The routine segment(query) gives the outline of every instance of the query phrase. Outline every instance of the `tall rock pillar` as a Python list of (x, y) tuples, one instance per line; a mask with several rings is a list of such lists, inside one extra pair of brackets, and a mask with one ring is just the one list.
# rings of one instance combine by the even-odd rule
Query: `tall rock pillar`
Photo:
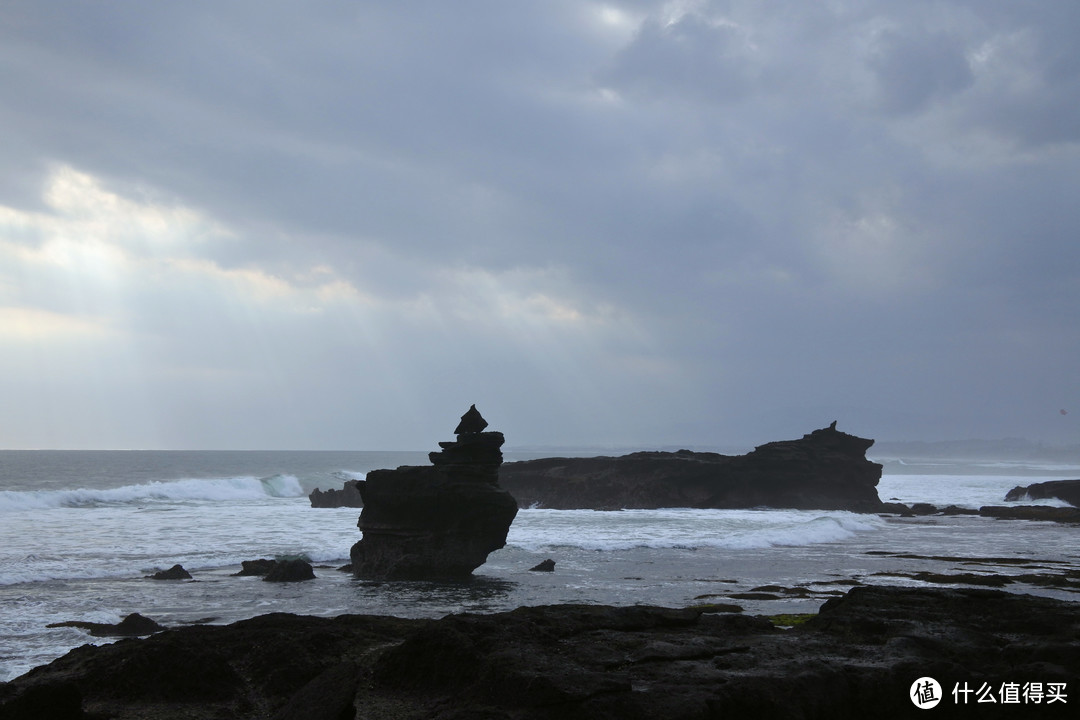
[(364, 537), (351, 548), (353, 573), (359, 577), (375, 579), (461, 579), (485, 562), (489, 553), (504, 546), (509, 528), (517, 512), (517, 503), (511, 494), (498, 486), (498, 473), (502, 460), (501, 447), (505, 440), (502, 432), (484, 432), (487, 423), (473, 405), (456, 428), (457, 441), (440, 443), (441, 451), (430, 453), (431, 466), (403, 466), (396, 469), (371, 471), (357, 486), (365, 505), (357, 524)]

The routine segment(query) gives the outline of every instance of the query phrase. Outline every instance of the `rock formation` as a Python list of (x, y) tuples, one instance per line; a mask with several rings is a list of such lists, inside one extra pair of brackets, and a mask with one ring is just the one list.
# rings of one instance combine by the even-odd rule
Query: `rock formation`
[(277, 559), (265, 559), (248, 560), (242, 561), (242, 570), (233, 574), (236, 576), (264, 576), (270, 573), (277, 564)]
[(132, 613), (125, 617), (120, 623), (114, 624), (89, 622), (85, 621), (65, 621), (46, 625), (47, 628), (73, 627), (85, 630), (94, 637), (132, 637), (149, 635), (164, 630), (163, 626), (151, 619), (136, 613)]
[(317, 488), (310, 493), (309, 498), (312, 507), (319, 508), (354, 507), (362, 507), (362, 500), (357, 486), (360, 481), (355, 479), (346, 480), (341, 489), (329, 489), (325, 491)]
[(192, 579), (191, 574), (179, 564), (176, 564), (167, 570), (159, 571), (147, 577), (158, 580), (179, 580)]
[(875, 490), (883, 467), (866, 459), (865, 452), (875, 442), (839, 431), (833, 425), (810, 433), (798, 440), (770, 442), (741, 457), (684, 450), (673, 452), (639, 452), (619, 457), (549, 458), (503, 464), (499, 481), (516, 497), (523, 508), (533, 506), (557, 509), (597, 509), (683, 507), (704, 508), (744, 508), (761, 507), (876, 512), (883, 506)]
[(456, 441), (438, 443), (443, 450), (429, 454), (432, 466), (403, 466), (396, 469), (371, 471), (357, 485), (364, 507), (357, 524), (364, 536), (351, 550), (352, 570), (358, 577), (378, 579), (451, 579), (467, 577), (477, 567), (484, 563), (489, 553), (504, 546), (507, 533), (517, 511), (517, 504), (512, 495), (499, 487), (499, 468), (502, 462), (503, 433), (482, 431), (488, 425), (473, 406), (460, 420)]
[(298, 582), (315, 579), (312, 565), (301, 558), (291, 558), (277, 561), (263, 577), (264, 582)]
[(1080, 478), (1071, 480), (1060, 480), (1040, 482), (1027, 486), (1016, 486), (1006, 494), (1005, 501), (1011, 501), (1046, 499), (1052, 498), (1061, 500), (1076, 507), (1080, 507)]
[[(503, 613), (451, 615), (435, 621), (373, 616), (303, 617), (279, 613), (227, 625), (177, 628), (142, 639), (79, 648), (0, 687), (0, 717), (6, 719), (75, 718), (154, 719), (208, 718), (298, 720), (333, 720), (343, 718), (554, 718), (698, 720), (704, 718), (921, 718), (909, 694), (915, 679), (929, 675), (942, 685), (942, 705), (926, 717), (1073, 717), (1080, 678), (1080, 628), (1076, 603), (994, 590), (865, 586), (826, 602), (815, 616), (798, 623), (734, 614), (642, 606), (617, 607), (578, 605), (526, 607)], [(1001, 704), (1007, 685), (1017, 690), (1038, 684), (1041, 703)], [(985, 682), (995, 703), (979, 703), (975, 693)], [(970, 694), (953, 696), (953, 687), (968, 688)]]

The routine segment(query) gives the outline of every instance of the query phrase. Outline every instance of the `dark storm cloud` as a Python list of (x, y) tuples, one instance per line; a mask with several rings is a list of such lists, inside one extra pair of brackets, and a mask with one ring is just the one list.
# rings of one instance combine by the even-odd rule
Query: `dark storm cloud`
[[(7, 3), (0, 12), (1, 142), (0, 300), (12, 327), (6, 373), (42, 390), (73, 393), (71, 417), (93, 417), (103, 399), (54, 378), (80, 369), (58, 342), (77, 343), (139, 427), (159, 427), (147, 444), (394, 445), (394, 438), (436, 431), (446, 405), (502, 409), (519, 442), (725, 443), (773, 439), (839, 418), (850, 430), (886, 438), (1014, 434), (1073, 441), (1057, 410), (1080, 399), (1066, 359), (1080, 355), (1075, 201), (1080, 58), (1073, 41), (1080, 19), (1073, 3), (957, 2), (707, 2), (314, 4), (264, 3)], [(50, 358), (48, 370), (32, 371), (30, 336)]]

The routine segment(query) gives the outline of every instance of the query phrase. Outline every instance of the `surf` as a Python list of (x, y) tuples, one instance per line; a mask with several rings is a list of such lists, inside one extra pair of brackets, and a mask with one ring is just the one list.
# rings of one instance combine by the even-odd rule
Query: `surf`
[(253, 476), (156, 481), (113, 488), (24, 491), (0, 491), (0, 512), (15, 512), (59, 508), (81, 508), (162, 502), (211, 502), (301, 497), (307, 495), (298, 478), (292, 475), (275, 475), (261, 478)]

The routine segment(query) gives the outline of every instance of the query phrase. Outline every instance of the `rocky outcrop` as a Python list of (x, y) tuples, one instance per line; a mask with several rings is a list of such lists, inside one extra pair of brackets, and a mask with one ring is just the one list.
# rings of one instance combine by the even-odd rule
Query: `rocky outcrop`
[(875, 441), (837, 431), (834, 423), (798, 440), (768, 443), (741, 457), (684, 450), (676, 452), (639, 452), (619, 457), (549, 458), (503, 464), (499, 482), (517, 498), (522, 507), (540, 507), (558, 509), (600, 509), (681, 507), (704, 508), (747, 508), (758, 507), (847, 510), (863, 512), (878, 511), (882, 504), (875, 490), (883, 467), (866, 459), (865, 452)]
[(1035, 483), (1028, 486), (1016, 486), (1005, 495), (1005, 501), (1016, 501), (1046, 499), (1058, 499), (1080, 508), (1080, 478), (1071, 480), (1058, 480)]
[(364, 536), (351, 550), (352, 571), (359, 577), (378, 579), (454, 579), (466, 577), (485, 562), (488, 554), (504, 546), (508, 530), (517, 512), (517, 504), (512, 495), (499, 487), (499, 468), (502, 462), (503, 433), (483, 431), (487, 424), (473, 406), (457, 427), (457, 441), (439, 443), (442, 450), (429, 454), (432, 466), (403, 466), (396, 469), (372, 471), (357, 485), (364, 507), (357, 524)]
[(312, 566), (306, 561), (300, 558), (292, 558), (276, 561), (263, 577), (265, 582), (297, 582), (315, 579), (315, 575)]
[(363, 503), (358, 488), (359, 480), (351, 479), (344, 481), (342, 489), (329, 489), (324, 491), (316, 487), (308, 497), (313, 508), (362, 507)]
[(277, 559), (260, 559), (242, 561), (242, 570), (233, 574), (236, 576), (266, 576), (277, 564)]
[[(436, 621), (348, 615), (327, 618), (272, 614), (222, 627), (188, 627), (100, 647), (85, 646), (0, 688), (0, 718), (80, 717), (141, 718), (262, 718), (320, 720), (357, 717), (533, 719), (554, 718), (685, 720), (704, 718), (898, 718), (918, 715), (910, 695), (914, 681), (927, 675), (939, 681), (943, 695), (937, 713), (949, 717), (1072, 717), (1080, 676), (1080, 612), (1076, 603), (992, 590), (862, 586), (825, 603), (816, 616), (769, 619), (737, 614), (642, 606), (620, 607), (571, 605), (532, 607), (491, 615), (451, 615)], [(1006, 685), (1015, 683), (1018, 694), (1026, 684), (1037, 683), (1043, 699), (1037, 708), (1000, 703)], [(978, 703), (974, 694), (985, 683), (996, 703)], [(1049, 695), (1061, 693), (1066, 701), (1049, 703)]]
[(1065, 523), (1080, 523), (1080, 508), (1025, 505), (997, 506), (983, 506), (977, 509), (960, 507), (952, 505), (942, 508), (926, 503), (915, 503), (910, 506), (902, 503), (891, 502), (883, 504), (879, 512), (886, 514), (897, 514), (905, 517), (924, 516), (932, 516), (977, 515), (999, 519), (1051, 521)]
[(82, 621), (65, 621), (46, 625), (47, 628), (73, 627), (85, 630), (94, 637), (130, 637), (150, 635), (165, 629), (162, 625), (137, 613), (132, 613), (124, 618), (120, 623), (113, 624)]
[(192, 579), (191, 574), (179, 564), (177, 564), (166, 570), (159, 571), (147, 577), (158, 580), (179, 580)]

